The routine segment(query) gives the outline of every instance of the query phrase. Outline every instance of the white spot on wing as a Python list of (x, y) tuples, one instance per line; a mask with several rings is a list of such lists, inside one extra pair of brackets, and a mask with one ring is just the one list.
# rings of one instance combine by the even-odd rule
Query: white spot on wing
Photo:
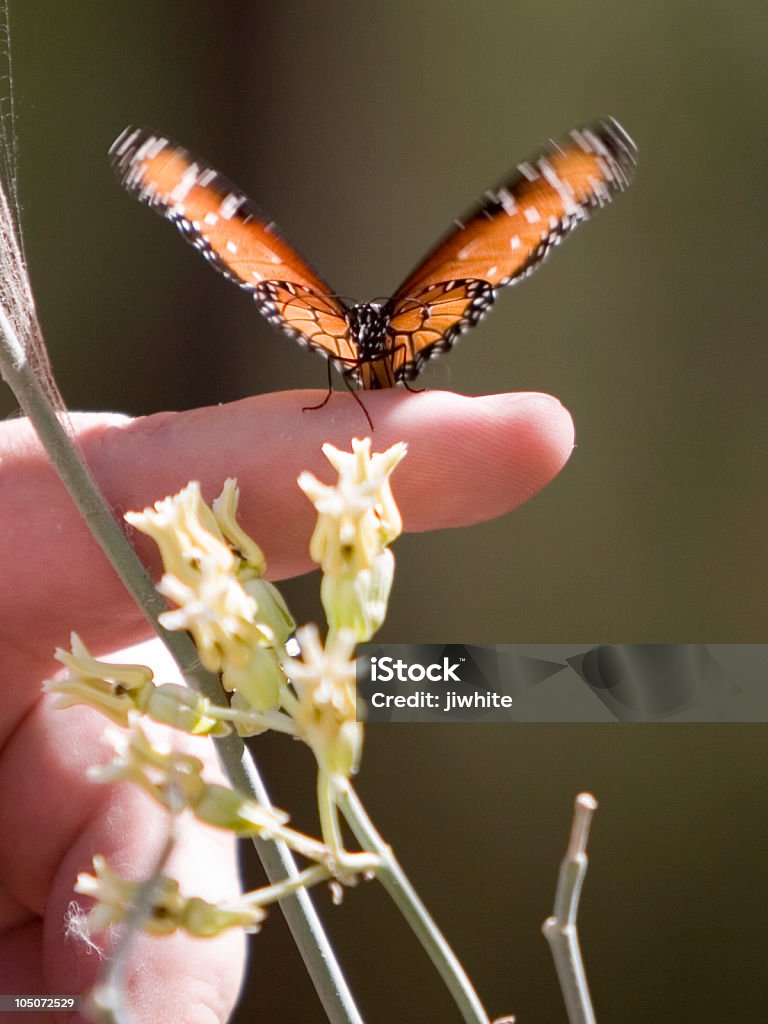
[(219, 215), (226, 220), (231, 219), (237, 212), (243, 201), (243, 196), (234, 193), (230, 193), (222, 201), (219, 208)]
[(556, 191), (562, 203), (565, 214), (569, 216), (575, 215), (579, 209), (579, 205), (574, 196), (573, 190), (568, 182), (559, 177), (552, 166), (547, 160), (542, 158), (539, 162), (540, 167), (543, 175), (548, 184)]
[(524, 210), (524, 215), (527, 221), (531, 224), (538, 223), (541, 219), (539, 212), (535, 207), (530, 207)]
[(179, 181), (170, 192), (169, 196), (169, 200), (174, 203), (180, 203), (184, 201), (189, 193), (196, 183), (199, 170), (198, 165), (193, 163), (186, 170)]
[(226, 242), (226, 248), (230, 253), (235, 254), (237, 253), (237, 245), (231, 241)]
[(510, 246), (513, 251), (519, 249), (521, 245), (521, 241), (519, 236), (515, 234), (510, 240)]
[(167, 140), (150, 134), (138, 149), (134, 159), (138, 161), (157, 156), (167, 144)]
[(594, 193), (596, 202), (601, 207), (610, 201), (611, 196), (610, 191), (605, 182), (590, 175), (589, 178), (590, 185)]
[(460, 260), (464, 260), (468, 259), (473, 249), (475, 249), (479, 243), (479, 239), (473, 239), (457, 253), (457, 258)]
[(150, 140), (150, 144), (146, 152), (146, 157), (153, 158), (156, 156), (164, 149), (168, 146), (168, 140), (163, 138), (154, 138)]
[(118, 156), (122, 156), (127, 149), (131, 147), (134, 141), (140, 134), (139, 130), (135, 130), (120, 140), (114, 151)]
[(215, 226), (219, 218), (217, 214), (213, 211), (209, 211), (204, 218), (204, 223), (209, 226)]
[(513, 195), (506, 189), (500, 189), (498, 193), (498, 200), (507, 214), (511, 216), (517, 212), (517, 203)]
[(588, 135), (578, 130), (573, 130), (570, 134), (579, 147), (584, 152), (589, 154), (593, 152)]

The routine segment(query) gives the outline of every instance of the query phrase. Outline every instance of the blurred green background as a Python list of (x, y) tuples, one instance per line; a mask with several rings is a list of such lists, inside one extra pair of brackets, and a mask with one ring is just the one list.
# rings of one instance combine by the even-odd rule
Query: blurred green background
[[(543, 390), (557, 395), (575, 415), (578, 446), (566, 470), (537, 499), (507, 518), (469, 529), (400, 539), (395, 593), (382, 640), (430, 642), (758, 642), (768, 640), (765, 619), (767, 481), (766, 224), (768, 17), (762, 0), (631, 4), (544, 2), (246, 3), (71, 2), (11, 4), (24, 232), (39, 311), (59, 384), (70, 407), (142, 413), (216, 403), (283, 388), (324, 387), (324, 364), (269, 328), (246, 295), (213, 274), (169, 226), (125, 195), (112, 178), (105, 151), (128, 122), (151, 126), (199, 152), (251, 194), (340, 292), (363, 299), (388, 292), (475, 197), (547, 139), (604, 113), (618, 117), (639, 144), (640, 164), (632, 190), (578, 233), (524, 286), (501, 295), (492, 316), (422, 375), (425, 386), (479, 395), (498, 390)], [(565, 1019), (539, 922), (548, 914), (575, 792), (591, 787), (600, 799), (582, 919), (583, 942), (599, 1019), (611, 1022), (763, 1019), (768, 801), (763, 726), (621, 726), (371, 727), (360, 786), (373, 814), (456, 947), (492, 1013), (515, 1012), (521, 1022)], [(421, 954), (380, 893), (371, 885), (349, 894), (341, 910), (318, 897), (369, 1022), (455, 1020), (451, 1005)], [(277, 913), (253, 944), (250, 980), (237, 1020), (324, 1019)], [(278, 801), (311, 828), (310, 759), (278, 738), (259, 743)], [(315, 576), (285, 585), (298, 619), (318, 617)]]

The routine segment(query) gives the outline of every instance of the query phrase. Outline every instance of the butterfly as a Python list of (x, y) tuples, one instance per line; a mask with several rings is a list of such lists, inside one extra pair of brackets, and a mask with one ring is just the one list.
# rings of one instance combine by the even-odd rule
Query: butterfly
[(517, 167), (501, 186), (487, 192), (481, 203), (454, 225), (387, 301), (350, 304), (337, 295), (280, 233), (276, 226), (238, 187), (205, 162), (163, 136), (131, 126), (111, 146), (110, 155), (117, 177), (129, 192), (171, 221), (217, 270), (252, 295), (260, 312), (278, 329), (326, 357), (336, 365), (348, 386), (376, 389), (414, 380), (426, 360), (450, 348), (462, 332), (475, 325), (491, 307), (497, 289), (525, 279), (576, 226), (630, 183), (636, 163), (636, 145), (615, 119), (607, 118), (574, 130)]

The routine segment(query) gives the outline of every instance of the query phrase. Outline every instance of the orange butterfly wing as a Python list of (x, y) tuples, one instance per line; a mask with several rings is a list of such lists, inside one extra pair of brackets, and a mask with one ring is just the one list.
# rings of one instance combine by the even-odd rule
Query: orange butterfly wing
[(494, 289), (488, 282), (477, 280), (457, 280), (427, 286), (413, 298), (395, 299), (390, 317), (390, 347), (392, 372), (396, 380), (412, 380), (417, 376), (425, 360), (449, 349), (459, 335), (479, 321), (494, 302)]
[(554, 143), (527, 162), (519, 165), (511, 179), (491, 193), (423, 259), (389, 302), (391, 352), (396, 379), (415, 378), (424, 360), (447, 349), (465, 329), (475, 324), (491, 306), (496, 288), (517, 283), (539, 266), (553, 248), (580, 223), (587, 219), (594, 208), (603, 206), (630, 183), (636, 160), (636, 146), (614, 119), (607, 119), (571, 132), (565, 142)]
[(345, 306), (306, 261), (281, 237), (273, 223), (235, 185), (203, 161), (166, 139), (137, 128), (127, 128), (109, 149), (114, 168), (125, 189), (169, 219), (218, 271), (252, 294), (261, 313), (281, 331), (341, 361), (343, 367), (357, 362), (357, 347), (348, 330)]

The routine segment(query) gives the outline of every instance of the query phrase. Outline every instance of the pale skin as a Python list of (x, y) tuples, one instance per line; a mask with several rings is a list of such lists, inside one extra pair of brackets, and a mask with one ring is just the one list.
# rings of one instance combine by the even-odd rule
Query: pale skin
[[(0, 423), (0, 635), (4, 697), (0, 710), (0, 993), (83, 992), (104, 963), (75, 940), (65, 938), (63, 924), (77, 872), (90, 869), (92, 853), (103, 852), (117, 870), (135, 879), (148, 871), (167, 837), (164, 815), (132, 787), (98, 787), (84, 779), (87, 765), (109, 759), (101, 738), (105, 721), (87, 708), (53, 712), (50, 698), (41, 698), (40, 681), (56, 672), (53, 649), (67, 646), (74, 628), (96, 656), (148, 638), (149, 630), (75, 511), (25, 419)], [(370, 436), (370, 427), (350, 394), (335, 394), (321, 411), (301, 412), (322, 399), (320, 392), (285, 392), (182, 413), (161, 413), (135, 420), (112, 414), (76, 414), (72, 419), (87, 460), (117, 514), (143, 508), (197, 478), (208, 501), (217, 495), (226, 476), (235, 476), (241, 488), (241, 522), (265, 550), (271, 579), (278, 580), (311, 570), (307, 549), (314, 511), (295, 483), (300, 470), (308, 469), (329, 483), (334, 476), (319, 448), (324, 441), (349, 451), (351, 438)], [(573, 447), (572, 419), (555, 398), (536, 394), (510, 394), (473, 398), (435, 391), (413, 396), (400, 389), (362, 395), (374, 424), (373, 451), (406, 440), (409, 451), (392, 480), (406, 530), (417, 532), (476, 523), (510, 512), (543, 488), (565, 464)], [(242, 972), (244, 944), (238, 932), (209, 942), (183, 938), (141, 939), (129, 985), (137, 1022), (226, 1022), (235, 1001)], [(171, 864), (184, 892), (210, 898), (232, 897), (237, 887), (233, 845), (227, 836), (184, 820)], [(134, 536), (137, 550), (156, 575), (159, 567), (152, 543)], [(193, 751), (213, 762), (205, 741), (197, 740)], [(257, 941), (268, 941), (269, 920)]]

